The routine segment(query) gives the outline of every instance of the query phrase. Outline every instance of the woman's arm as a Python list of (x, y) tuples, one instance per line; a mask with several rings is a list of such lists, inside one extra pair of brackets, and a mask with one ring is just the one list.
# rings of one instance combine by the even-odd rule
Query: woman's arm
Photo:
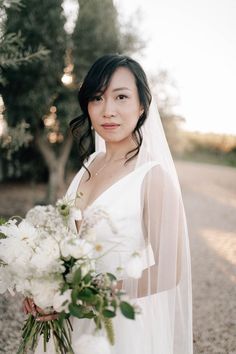
[(180, 280), (181, 274), (181, 254), (183, 226), (184, 222), (180, 200), (180, 194), (178, 189), (168, 175), (159, 164), (151, 169), (145, 177), (142, 188), (142, 196), (143, 208), (142, 213), (143, 217), (142, 221), (143, 231), (145, 238), (146, 246), (150, 245), (154, 256), (149, 259), (154, 257), (155, 263), (143, 270), (142, 276), (138, 282), (138, 297), (142, 297), (153, 294), (173, 288), (177, 286)]

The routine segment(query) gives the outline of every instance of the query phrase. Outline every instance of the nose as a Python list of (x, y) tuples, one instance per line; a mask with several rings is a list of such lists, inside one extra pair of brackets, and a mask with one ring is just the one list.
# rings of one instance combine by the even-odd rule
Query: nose
[(110, 118), (115, 116), (116, 115), (114, 102), (112, 102), (112, 99), (108, 99), (104, 102), (103, 117), (106, 118)]

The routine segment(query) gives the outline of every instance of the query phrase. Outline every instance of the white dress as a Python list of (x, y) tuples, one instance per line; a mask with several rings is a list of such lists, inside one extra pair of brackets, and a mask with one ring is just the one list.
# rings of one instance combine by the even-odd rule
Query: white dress
[[(102, 259), (98, 265), (99, 271), (113, 272), (117, 274), (118, 279), (125, 279), (125, 272), (116, 273), (117, 267), (124, 267), (131, 254), (135, 250), (142, 250), (144, 268), (147, 268), (147, 257), (153, 265), (154, 260), (151, 248), (144, 248), (141, 219), (141, 186), (145, 175), (155, 163), (148, 163), (141, 166), (116, 182), (106, 190), (89, 206), (84, 210), (82, 227), (95, 218), (99, 209), (105, 210), (110, 216), (115, 227), (116, 231), (112, 232), (111, 228), (105, 219), (99, 218), (94, 227), (96, 232), (97, 238), (101, 244), (104, 250), (114, 246), (112, 250), (105, 256)], [(139, 298), (134, 300), (142, 309), (142, 313), (137, 316), (135, 321), (127, 319), (120, 313), (113, 319), (113, 323), (115, 332), (115, 345), (111, 347), (111, 354), (183, 354), (173, 352), (170, 337), (171, 327), (166, 315), (168, 312), (168, 298), (165, 291), (162, 292), (148, 297)], [(80, 335), (86, 333), (92, 333), (95, 327), (93, 320), (73, 318), (73, 326), (72, 341), (74, 350), (76, 354), (75, 344)], [(74, 178), (67, 192), (68, 197), (74, 200), (77, 189), (85, 169), (81, 168)], [(48, 346), (47, 353), (54, 354), (55, 351), (51, 340)], [(44, 354), (41, 341), (36, 350), (35, 354)], [(93, 153), (85, 165), (88, 166), (95, 157), (97, 153)]]

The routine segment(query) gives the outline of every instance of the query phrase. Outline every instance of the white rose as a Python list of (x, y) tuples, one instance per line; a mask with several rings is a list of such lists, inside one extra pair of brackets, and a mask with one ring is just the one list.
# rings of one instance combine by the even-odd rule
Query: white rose
[(29, 280), (27, 279), (25, 279), (17, 278), (16, 285), (15, 287), (17, 292), (23, 293), (22, 294), (27, 296), (30, 292), (31, 285)]
[(93, 246), (85, 240), (81, 239), (76, 239), (74, 243), (74, 246), (72, 250), (72, 256), (77, 259), (86, 256), (90, 256), (92, 251), (93, 251)]
[(59, 290), (61, 285), (59, 281), (51, 280), (52, 279), (46, 280), (42, 279), (38, 279), (36, 280), (32, 280), (31, 283), (31, 291), (35, 304), (43, 309), (47, 309), (47, 308), (52, 306), (53, 304), (53, 299), (55, 295)]
[(36, 244), (38, 239), (38, 234), (37, 229), (25, 220), (23, 220), (18, 226), (18, 235), (17, 235), (21, 240), (26, 242), (29, 245), (33, 247), (35, 246), (35, 242)]
[(61, 250), (62, 256), (66, 258), (69, 256), (73, 257), (73, 258), (77, 259), (81, 258), (85, 256), (90, 256), (93, 249), (93, 246), (85, 240), (81, 239), (77, 239), (73, 238), (75, 239), (68, 239), (70, 240), (65, 239), (61, 244)]
[(26, 277), (29, 273), (29, 264), (33, 253), (33, 249), (27, 244), (23, 241), (18, 238), (13, 237), (9, 237), (1, 240), (0, 245), (0, 259), (6, 263), (10, 265), (12, 273), (17, 275), (21, 277)]
[(73, 239), (69, 238), (66, 238), (61, 241), (60, 246), (61, 253), (64, 258), (68, 258), (71, 257), (71, 251)]
[(132, 278), (137, 279), (141, 277), (143, 269), (143, 265), (141, 256), (139, 252), (134, 252), (125, 267), (127, 275)]
[(40, 275), (43, 271), (49, 273), (50, 271), (54, 271), (54, 272), (60, 269), (61, 260), (60, 259), (60, 249), (58, 244), (53, 238), (49, 237), (45, 239), (41, 240), (40, 244), (35, 250), (35, 252), (31, 260), (31, 267), (34, 267), (36, 272)]
[(71, 289), (67, 289), (62, 295), (60, 291), (55, 294), (53, 300), (53, 307), (55, 311), (60, 312), (65, 311), (67, 314), (69, 311), (68, 307), (71, 302), (71, 294), (72, 290)]
[(79, 337), (75, 344), (75, 354), (109, 354), (111, 353), (110, 349), (110, 345), (106, 337), (99, 336), (95, 336), (88, 334), (84, 334)]
[(16, 223), (17, 221), (15, 218), (14, 220), (10, 220), (6, 223), (0, 226), (0, 232), (4, 234), (5, 236), (10, 237), (15, 237), (15, 236), (17, 232), (17, 227)]

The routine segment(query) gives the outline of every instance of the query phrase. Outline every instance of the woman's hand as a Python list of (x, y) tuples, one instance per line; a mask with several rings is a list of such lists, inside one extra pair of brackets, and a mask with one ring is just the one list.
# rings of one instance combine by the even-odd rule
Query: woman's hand
[(33, 302), (33, 299), (26, 297), (23, 302), (23, 310), (25, 314), (31, 313), (35, 318), (36, 316), (36, 321), (47, 321), (54, 320), (58, 318), (58, 313), (55, 312), (47, 314), (39, 307)]

